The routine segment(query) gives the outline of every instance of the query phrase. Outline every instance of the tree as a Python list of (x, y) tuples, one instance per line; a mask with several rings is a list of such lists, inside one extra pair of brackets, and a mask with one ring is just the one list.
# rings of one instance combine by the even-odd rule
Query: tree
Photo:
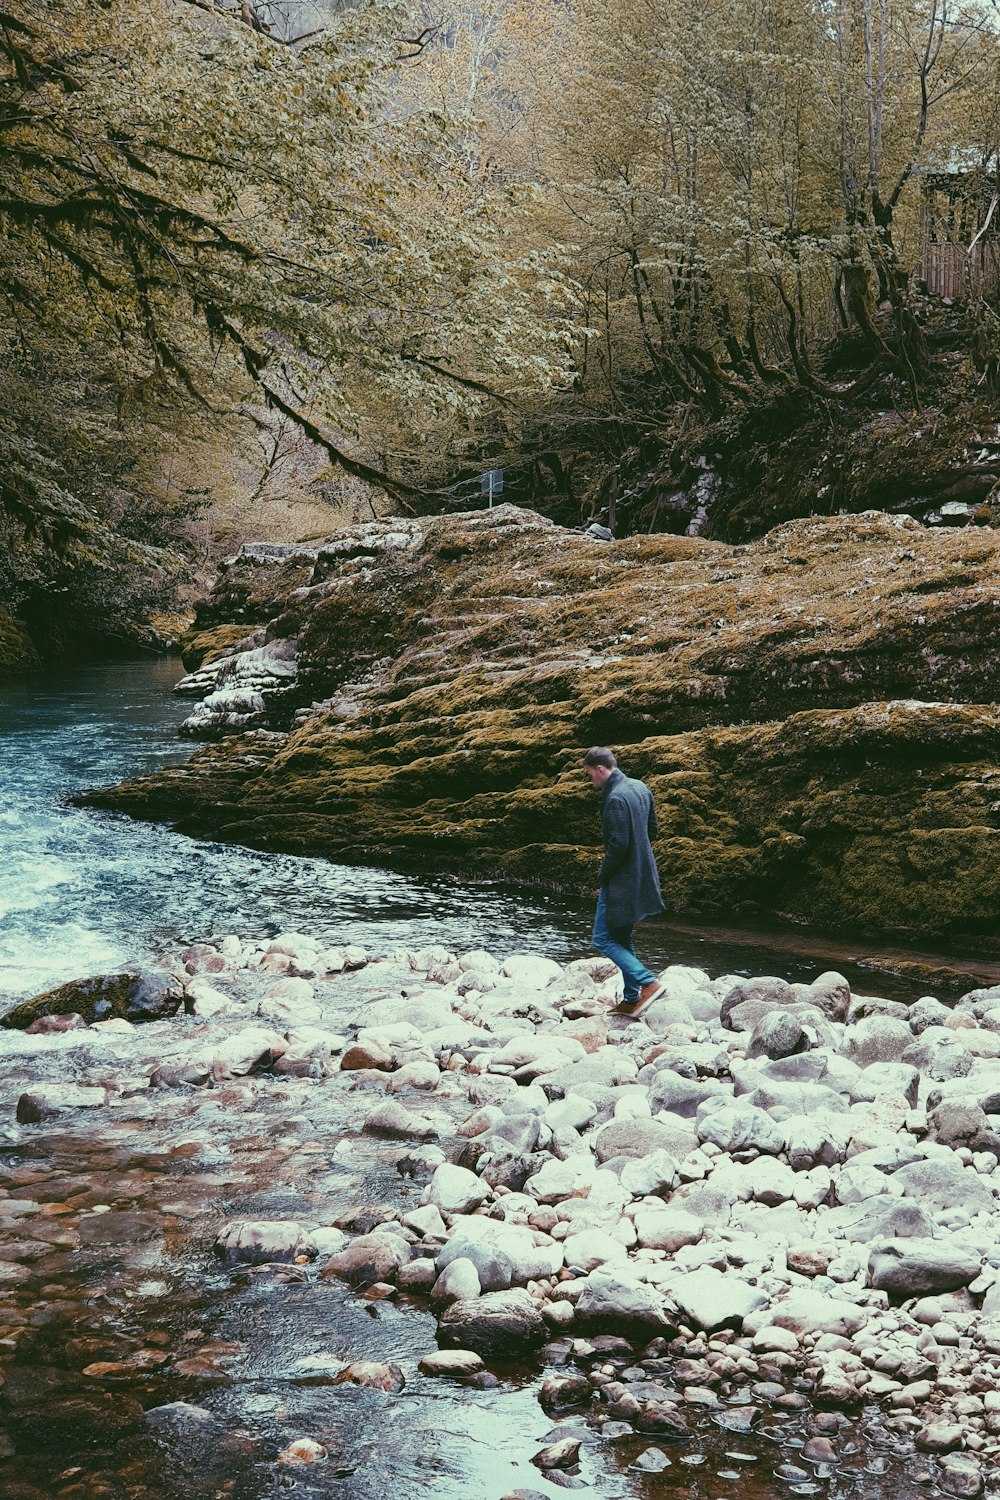
[[(105, 397), (96, 425), (107, 424), (109, 403), (140, 447), (168, 409), (185, 420), (196, 411), (223, 419), (246, 403), (265, 403), (350, 475), (391, 490), (403, 504), (421, 493), (435, 434), (454, 419), (556, 379), (565, 357), (565, 335), (550, 311), (558, 286), (537, 256), (517, 254), (509, 237), (518, 212), (503, 185), (480, 184), (474, 194), (448, 196), (452, 128), (443, 115), (408, 105), (399, 78), (413, 19), (405, 5), (377, 0), (334, 14), (296, 46), (253, 5), (217, 9), (209, 0), (105, 0), (2, 0), (0, 19), (0, 338), (16, 376), (0, 434), (6, 475), (0, 498), (9, 525), (47, 538), (52, 547), (101, 535), (101, 477), (82, 485), (77, 461), (66, 462), (66, 440), (85, 419), (81, 382)], [(54, 402), (47, 423), (50, 445), (39, 452), (36, 406)], [(63, 372), (63, 381), (31, 380), (37, 369)]]

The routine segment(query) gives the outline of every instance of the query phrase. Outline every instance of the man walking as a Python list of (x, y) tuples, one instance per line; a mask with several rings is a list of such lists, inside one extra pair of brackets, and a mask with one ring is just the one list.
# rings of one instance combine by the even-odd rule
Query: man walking
[(616, 1009), (621, 1014), (637, 1018), (665, 989), (636, 955), (633, 939), (633, 925), (664, 910), (655, 858), (650, 840), (659, 833), (651, 790), (640, 780), (626, 777), (618, 767), (614, 754), (607, 747), (594, 747), (583, 756), (583, 768), (600, 795), (604, 854), (598, 874), (599, 889), (591, 944), (623, 970), (624, 1000)]

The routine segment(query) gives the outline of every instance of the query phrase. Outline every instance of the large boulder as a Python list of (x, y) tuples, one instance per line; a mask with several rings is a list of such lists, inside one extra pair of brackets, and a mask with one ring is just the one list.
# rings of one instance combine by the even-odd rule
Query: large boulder
[(764, 1307), (768, 1299), (764, 1292), (735, 1276), (724, 1274), (709, 1268), (689, 1272), (671, 1285), (671, 1295), (686, 1319), (702, 1330), (709, 1332), (728, 1326), (740, 1328), (746, 1317)]
[(945, 1240), (908, 1237), (902, 1240), (879, 1244), (873, 1247), (868, 1260), (868, 1285), (897, 1297), (906, 1298), (952, 1291), (970, 1284), (980, 1273), (981, 1257), (966, 1247)]
[(674, 1157), (685, 1157), (697, 1144), (697, 1137), (693, 1124), (677, 1120), (676, 1124), (652, 1119), (634, 1119), (622, 1118), (611, 1121), (598, 1132), (595, 1141), (595, 1152), (599, 1163), (617, 1157), (645, 1157), (660, 1150)]
[(969, 1215), (982, 1211), (991, 1212), (995, 1201), (994, 1193), (988, 1181), (956, 1159), (944, 1156), (916, 1162), (902, 1167), (893, 1174), (893, 1181), (901, 1187), (904, 1195), (917, 1200), (924, 1209), (934, 1213), (963, 1208)]
[(576, 1303), (576, 1315), (582, 1325), (597, 1329), (607, 1329), (617, 1334), (637, 1328), (661, 1330), (668, 1326), (662, 1296), (638, 1280), (628, 1268), (606, 1267), (594, 1271), (587, 1277)]
[(302, 1259), (313, 1259), (318, 1253), (316, 1242), (298, 1223), (290, 1221), (232, 1221), (221, 1230), (215, 1242), (214, 1251), (229, 1265), (241, 1263), (256, 1264), (275, 1262), (290, 1262)]
[(0, 1027), (24, 1029), (43, 1017), (74, 1014), (80, 1015), (89, 1023), (118, 1017), (135, 1021), (152, 1020), (175, 1014), (184, 1002), (184, 990), (180, 981), (164, 970), (130, 967), (116, 973), (69, 981), (19, 1004), (0, 1018)]
[(548, 1337), (547, 1327), (536, 1304), (525, 1290), (515, 1290), (487, 1293), (475, 1299), (454, 1302), (442, 1315), (438, 1327), (438, 1341), (441, 1347), (468, 1350), (478, 1354), (486, 1361), (516, 1359), (540, 1347)]

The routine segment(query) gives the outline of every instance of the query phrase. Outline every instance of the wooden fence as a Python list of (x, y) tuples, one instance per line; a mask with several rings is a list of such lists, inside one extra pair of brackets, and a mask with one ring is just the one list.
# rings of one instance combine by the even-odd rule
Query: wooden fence
[(917, 279), (925, 283), (929, 293), (951, 299), (965, 299), (972, 295), (991, 294), (1000, 286), (1000, 241), (986, 240), (973, 247), (971, 254), (966, 246), (954, 243), (924, 241), (917, 269)]

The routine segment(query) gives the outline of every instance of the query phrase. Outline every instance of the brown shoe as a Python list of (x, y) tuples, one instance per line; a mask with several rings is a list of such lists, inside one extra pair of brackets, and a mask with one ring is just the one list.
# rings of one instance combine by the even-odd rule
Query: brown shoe
[(647, 1008), (657, 999), (665, 993), (665, 987), (658, 980), (654, 980), (641, 987), (638, 997), (634, 1000), (620, 1002), (615, 1008), (615, 1013), (634, 1019), (640, 1017)]

